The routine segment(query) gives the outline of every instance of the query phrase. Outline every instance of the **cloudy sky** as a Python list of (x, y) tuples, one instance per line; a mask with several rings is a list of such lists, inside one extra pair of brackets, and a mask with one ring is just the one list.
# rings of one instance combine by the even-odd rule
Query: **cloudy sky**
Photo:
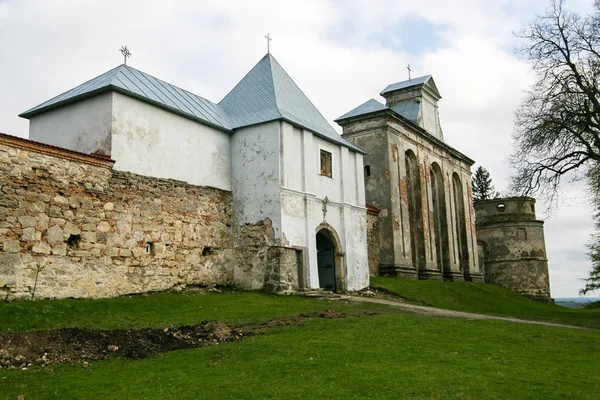
[[(513, 54), (520, 41), (512, 34), (547, 8), (548, 0), (506, 0), (332, 1), (241, 1), (63, 0), (0, 0), (0, 132), (27, 138), (29, 121), (19, 118), (18, 114), (122, 63), (119, 47), (127, 44), (133, 55), (128, 64), (217, 103), (266, 52), (265, 33), (272, 35), (271, 52), (335, 128), (334, 119), (370, 98), (382, 99), (378, 94), (386, 85), (407, 78), (406, 64), (411, 64), (413, 77), (432, 73), (443, 98), (440, 102), (440, 117), (446, 141), (488, 169), (498, 190), (505, 190), (511, 170), (506, 156), (510, 153), (513, 115), (525, 90), (533, 79), (529, 66)], [(585, 257), (585, 245), (592, 230), (591, 211), (584, 186), (573, 184), (564, 186), (564, 194), (556, 212), (547, 217), (545, 227), (553, 297), (576, 297), (590, 266)], [(567, 8), (583, 13), (591, 11), (593, 0), (568, 0)]]

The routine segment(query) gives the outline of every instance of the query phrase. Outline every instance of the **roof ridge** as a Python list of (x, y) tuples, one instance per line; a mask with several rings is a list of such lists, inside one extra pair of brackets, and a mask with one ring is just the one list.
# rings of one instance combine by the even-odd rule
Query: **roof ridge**
[[(304, 97), (309, 103), (328, 126), (336, 134), (341, 137), (321, 112), (314, 104), (295, 81), (280, 64), (275, 57), (268, 53), (269, 57), (277, 64), (280, 69), (295, 86), (296, 88)], [(273, 82), (274, 89), (276, 97), (276, 103), (279, 110), (279, 106), (277, 103), (277, 91)]]
[(278, 99), (277, 91), (275, 82), (273, 66), (273, 62), (271, 61), (275, 61), (278, 65), (279, 64), (276, 59), (272, 56), (270, 52), (269, 52), (265, 55), (264, 59), (266, 57), (268, 61), (268, 65), (270, 72), (269, 76), (271, 81), (271, 86), (273, 90), (273, 95), (275, 102), (275, 108), (280, 117), (283, 117), (280, 107)]

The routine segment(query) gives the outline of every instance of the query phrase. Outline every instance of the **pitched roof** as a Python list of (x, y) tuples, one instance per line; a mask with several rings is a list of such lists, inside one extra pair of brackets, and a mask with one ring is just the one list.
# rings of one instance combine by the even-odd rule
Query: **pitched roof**
[(351, 118), (376, 112), (386, 110), (391, 110), (407, 119), (417, 125), (418, 125), (418, 116), (420, 108), (420, 104), (416, 102), (411, 102), (400, 104), (391, 108), (374, 99), (371, 99), (334, 120), (336, 122)]
[(395, 83), (389, 85), (379, 94), (383, 95), (390, 92), (405, 89), (416, 86), (428, 85), (441, 99), (439, 92), (435, 84), (431, 75), (423, 76)]
[(334, 120), (336, 122), (345, 119), (360, 115), (366, 114), (387, 109), (385, 105), (374, 99), (371, 99), (353, 109), (345, 114)]
[(225, 97), (219, 104), (227, 116), (229, 125), (232, 129), (245, 126), (257, 124), (274, 120), (283, 119), (312, 131), (324, 139), (344, 146), (360, 152), (361, 150), (341, 137), (327, 121), (272, 55), (268, 52)]
[(129, 66), (121, 65), (97, 77), (20, 114), (21, 117), (28, 118), (41, 113), (112, 90), (168, 110), (194, 120), (225, 130), (229, 130), (270, 121), (283, 119), (312, 131), (324, 139), (360, 152), (364, 152), (341, 137), (314, 106), (271, 54), (266, 54), (225, 97), (218, 105), (210, 101)]
[(113, 69), (41, 104), (19, 115), (28, 118), (37, 114), (105, 92), (112, 90), (122, 93), (201, 122), (221, 128), (227, 129), (224, 115), (217, 105), (201, 97), (126, 65), (121, 65)]

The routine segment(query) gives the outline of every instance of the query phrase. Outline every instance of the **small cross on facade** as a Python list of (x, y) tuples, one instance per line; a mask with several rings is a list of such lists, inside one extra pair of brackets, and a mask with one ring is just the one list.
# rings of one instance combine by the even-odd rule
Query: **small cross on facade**
[(269, 32), (268, 34), (264, 36), (267, 40), (267, 45), (268, 53), (270, 53), (270, 41), (272, 41), (272, 37), (271, 39)]
[(127, 46), (122, 46), (120, 50), (120, 51), (124, 58), (124, 63), (122, 64), (126, 65), (127, 59), (128, 58), (132, 55)]
[(409, 63), (407, 67), (409, 80), (411, 80), (411, 68)]

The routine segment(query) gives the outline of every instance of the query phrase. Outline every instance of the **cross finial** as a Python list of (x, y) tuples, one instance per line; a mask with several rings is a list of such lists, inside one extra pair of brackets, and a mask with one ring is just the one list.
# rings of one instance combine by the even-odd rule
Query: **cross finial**
[(126, 45), (124, 46), (122, 46), (120, 50), (121, 53), (124, 57), (124, 63), (122, 64), (126, 65), (127, 59), (128, 58), (132, 55), (130, 51), (129, 50)]
[(268, 53), (270, 53), (270, 41), (272, 41), (272, 38), (271, 38), (269, 33), (266, 33), (268, 34), (264, 36), (267, 40), (267, 45)]
[(409, 63), (407, 67), (409, 80), (411, 80), (411, 68)]

